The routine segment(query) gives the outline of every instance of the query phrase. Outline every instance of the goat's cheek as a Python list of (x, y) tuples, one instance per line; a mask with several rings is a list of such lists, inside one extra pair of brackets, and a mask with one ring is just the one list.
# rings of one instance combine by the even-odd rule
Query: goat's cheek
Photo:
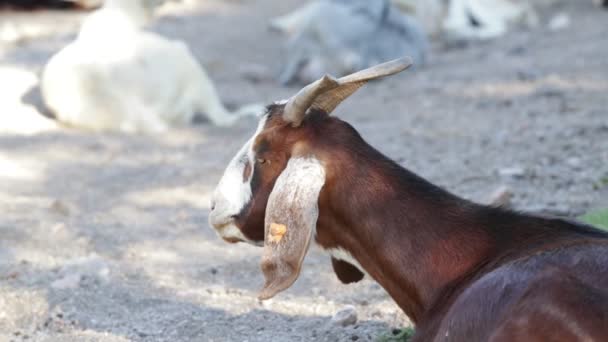
[(249, 181), (252, 173), (252, 170), (251, 163), (247, 160), (243, 169), (243, 181), (244, 183)]
[(256, 241), (263, 241), (264, 237), (264, 215), (265, 209), (263, 206), (266, 204), (261, 203), (255, 199), (249, 204), (246, 214), (239, 216), (236, 224), (239, 228), (245, 237), (251, 240)]
[(256, 241), (260, 241), (263, 240), (264, 230), (264, 221), (265, 203), (263, 200), (264, 194), (262, 193), (263, 189), (259, 167), (260, 166), (255, 165), (249, 183), (252, 195), (250, 200), (243, 208), (237, 217), (236, 224), (244, 235), (249, 239)]

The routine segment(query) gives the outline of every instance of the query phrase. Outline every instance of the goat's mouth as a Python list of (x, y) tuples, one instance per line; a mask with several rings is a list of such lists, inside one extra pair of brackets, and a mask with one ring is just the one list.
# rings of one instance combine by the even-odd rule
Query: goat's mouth
[(232, 215), (221, 217), (211, 214), (209, 220), (210, 224), (214, 229), (220, 238), (222, 238), (224, 241), (232, 244), (240, 242), (247, 242), (244, 236), (240, 230), (236, 225), (236, 215)]
[(241, 230), (236, 223), (238, 219), (238, 215), (217, 215), (212, 211), (209, 217), (209, 223), (214, 229), (218, 236), (223, 240), (228, 243), (235, 244), (233, 243), (244, 242), (252, 245), (259, 246), (263, 246), (263, 241), (256, 241), (252, 240), (246, 236)]
[(214, 225), (214, 228), (219, 237), (226, 242), (233, 244), (240, 242), (246, 242), (240, 230), (234, 223), (234, 221), (221, 225)]
[(224, 211), (219, 210), (215, 209), (212, 209), (209, 215), (208, 219), (209, 225), (213, 228), (218, 232), (226, 228), (227, 226), (234, 225), (237, 217), (237, 215), (229, 215)]
[(231, 244), (235, 244), (240, 242), (244, 242), (244, 241), (238, 238), (234, 237), (221, 237), (224, 241)]

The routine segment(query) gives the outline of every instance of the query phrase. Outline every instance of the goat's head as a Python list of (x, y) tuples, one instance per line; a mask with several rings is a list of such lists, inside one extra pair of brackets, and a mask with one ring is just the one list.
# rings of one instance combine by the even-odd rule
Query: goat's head
[(230, 162), (214, 193), (209, 221), (223, 239), (229, 242), (246, 242), (266, 247), (261, 265), (267, 282), (259, 297), (263, 299), (269, 298), (290, 286), (296, 279), (311, 239), (315, 232), (318, 214), (318, 199), (326, 180), (326, 164), (331, 161), (326, 148), (320, 148), (317, 141), (319, 121), (328, 121), (328, 115), (344, 100), (368, 81), (402, 71), (411, 65), (411, 59), (404, 58), (382, 64), (338, 79), (326, 76), (308, 85), (287, 101), (269, 106), (267, 112), (262, 116), (255, 133)]

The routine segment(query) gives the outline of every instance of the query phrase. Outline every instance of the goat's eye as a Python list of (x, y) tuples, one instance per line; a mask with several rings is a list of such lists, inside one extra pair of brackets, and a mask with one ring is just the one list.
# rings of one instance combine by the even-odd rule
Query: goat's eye
[(262, 158), (258, 158), (256, 159), (259, 164), (263, 164), (267, 162), (267, 160)]

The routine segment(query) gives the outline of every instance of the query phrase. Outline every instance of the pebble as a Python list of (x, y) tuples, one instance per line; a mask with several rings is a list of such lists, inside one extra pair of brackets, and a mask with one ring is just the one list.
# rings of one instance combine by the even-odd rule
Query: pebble
[(53, 211), (61, 215), (66, 216), (70, 215), (70, 209), (68, 205), (62, 201), (60, 200), (56, 200), (51, 204), (50, 209)]
[(522, 177), (525, 175), (525, 169), (521, 167), (509, 167), (505, 168), (500, 168), (497, 173), (501, 176), (517, 178)]
[(357, 312), (354, 306), (348, 305), (342, 309), (335, 313), (331, 320), (334, 325), (344, 326), (343, 327), (355, 324), (357, 321)]
[(572, 157), (567, 159), (566, 158), (566, 163), (570, 166), (575, 169), (580, 169), (582, 163), (580, 158), (576, 157)]
[(557, 98), (563, 98), (565, 94), (564, 95), (564, 91), (556, 87), (552, 86), (548, 86), (544, 85), (546, 86), (541, 86), (537, 88), (533, 95), (538, 97)]
[(570, 17), (565, 13), (560, 13), (556, 15), (549, 21), (548, 26), (548, 28), (553, 31), (556, 31), (564, 29), (569, 27), (571, 22)]
[(486, 202), (487, 203), (492, 206), (501, 207), (510, 207), (512, 203), (511, 202), (513, 195), (512, 191), (506, 186), (502, 185), (496, 189), (491, 193)]
[(523, 81), (534, 81), (538, 79), (542, 76), (540, 71), (536, 69), (526, 69), (524, 70), (520, 70), (516, 72), (516, 76), (518, 80)]
[(110, 271), (108, 263), (102, 258), (95, 254), (92, 254), (87, 256), (73, 259), (64, 264), (59, 271), (58, 278), (51, 283), (51, 287), (59, 290), (68, 289), (74, 289), (80, 286), (80, 281), (86, 277), (96, 279), (100, 281), (108, 281), (109, 279)]

